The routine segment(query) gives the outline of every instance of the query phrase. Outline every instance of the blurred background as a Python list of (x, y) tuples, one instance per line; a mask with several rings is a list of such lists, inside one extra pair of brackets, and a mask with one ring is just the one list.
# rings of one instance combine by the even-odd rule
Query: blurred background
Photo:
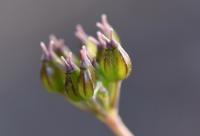
[(41, 40), (47, 43), (49, 34), (55, 34), (59, 37), (65, 39), (66, 43), (75, 53), (80, 46), (78, 41), (74, 36), (75, 25), (80, 22), (89, 34), (95, 34), (96, 30), (95, 23), (100, 20), (100, 16), (103, 12), (107, 14), (110, 22), (120, 35), (123, 43), (124, 47), (130, 55), (134, 63), (134, 70), (131, 75), (123, 84), (121, 98), (121, 108), (120, 113), (129, 128), (138, 136), (200, 136), (200, 130), (200, 54), (200, 0), (101, 0), (1, 0), (0, 3), (0, 108), (0, 136), (112, 136), (111, 132), (101, 123), (87, 113), (81, 112), (66, 102), (62, 96), (54, 95), (46, 92), (40, 82), (39, 75), (41, 51), (39, 44)]

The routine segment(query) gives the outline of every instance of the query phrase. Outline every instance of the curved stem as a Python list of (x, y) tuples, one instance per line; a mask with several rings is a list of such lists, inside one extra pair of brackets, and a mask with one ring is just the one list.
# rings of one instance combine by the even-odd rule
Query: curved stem
[(134, 136), (134, 135), (126, 126), (117, 112), (113, 112), (109, 114), (108, 113), (108, 117), (107, 115), (106, 117), (103, 121), (110, 129), (116, 136)]

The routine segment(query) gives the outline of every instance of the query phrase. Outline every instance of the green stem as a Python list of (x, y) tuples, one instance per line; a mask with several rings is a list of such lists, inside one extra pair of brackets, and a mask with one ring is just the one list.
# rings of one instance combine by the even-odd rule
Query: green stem
[(110, 97), (110, 106), (109, 110), (106, 110), (104, 106), (103, 108), (102, 105), (98, 103), (95, 98), (97, 98), (96, 97), (87, 103), (85, 104), (87, 105), (89, 109), (88, 111), (95, 115), (98, 119), (104, 123), (116, 136), (134, 136), (134, 135), (127, 127), (122, 120), (120, 116), (118, 111), (119, 109), (119, 101), (120, 97), (121, 83), (123, 82), (119, 81), (116, 81), (118, 82), (114, 82), (109, 85)]
[(110, 88), (109, 87), (111, 94), (111, 106), (110, 104), (111, 108), (112, 109), (116, 109), (118, 112), (119, 106), (119, 102), (121, 90), (121, 85), (122, 81), (119, 81), (111, 83)]

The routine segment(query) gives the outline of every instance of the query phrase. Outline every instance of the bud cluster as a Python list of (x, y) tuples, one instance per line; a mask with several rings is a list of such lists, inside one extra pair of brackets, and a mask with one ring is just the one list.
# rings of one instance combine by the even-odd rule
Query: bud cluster
[(78, 56), (74, 55), (67, 46), (65, 46), (63, 39), (59, 39), (52, 35), (50, 37), (50, 41), (48, 46), (41, 42), (41, 47), (43, 51), (42, 59), (41, 72), (40, 71), (41, 80), (44, 86), (48, 91), (61, 94), (65, 96), (70, 102), (75, 103), (81, 103), (84, 107), (96, 108), (95, 106), (105, 109), (111, 108), (111, 104), (116, 98), (113, 99), (113, 96), (117, 93), (118, 89), (115, 88), (114, 91), (112, 86), (118, 83), (127, 78), (130, 73), (132, 65), (130, 58), (126, 51), (123, 48), (120, 42), (119, 36), (109, 23), (107, 19), (106, 15), (102, 15), (101, 22), (99, 22), (95, 25), (100, 29), (97, 33), (97, 38), (91, 36), (85, 33), (85, 32), (81, 25), (77, 25), (75, 33), (76, 37), (80, 40), (83, 45)]

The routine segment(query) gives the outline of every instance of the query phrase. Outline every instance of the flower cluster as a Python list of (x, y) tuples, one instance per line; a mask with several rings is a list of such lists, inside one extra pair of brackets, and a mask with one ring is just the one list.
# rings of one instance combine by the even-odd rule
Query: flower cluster
[(50, 41), (47, 47), (42, 41), (40, 45), (43, 51), (42, 57), (41, 74), (41, 80), (44, 86), (48, 91), (58, 93), (63, 95), (73, 104), (79, 107), (95, 112), (110, 110), (117, 107), (115, 107), (118, 100), (118, 96), (120, 88), (121, 81), (128, 77), (131, 71), (132, 64), (129, 56), (122, 46), (118, 35), (109, 23), (107, 19), (106, 15), (102, 15), (101, 19), (102, 20), (95, 25), (100, 29), (97, 33), (97, 38), (91, 36), (85, 33), (85, 32), (81, 25), (77, 25), (75, 33), (76, 37), (82, 42), (82, 47), (78, 56), (74, 55), (67, 46), (65, 46), (63, 39), (59, 39), (52, 35), (50, 37)]

